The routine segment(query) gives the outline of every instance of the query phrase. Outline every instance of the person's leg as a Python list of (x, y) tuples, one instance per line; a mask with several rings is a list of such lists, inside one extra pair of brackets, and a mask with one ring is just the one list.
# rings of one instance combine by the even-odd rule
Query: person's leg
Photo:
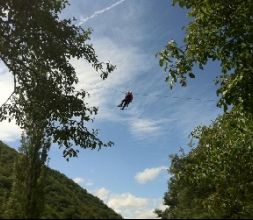
[(118, 107), (122, 107), (124, 102), (125, 102), (125, 99), (123, 99), (119, 105), (118, 106)]
[(129, 102), (126, 100), (124, 102), (123, 108), (122, 106), (121, 110), (124, 110), (125, 107), (128, 107)]

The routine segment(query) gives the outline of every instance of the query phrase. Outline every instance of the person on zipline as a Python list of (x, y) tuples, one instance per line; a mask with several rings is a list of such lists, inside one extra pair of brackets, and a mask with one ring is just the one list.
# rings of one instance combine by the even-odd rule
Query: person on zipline
[(129, 107), (127, 106), (132, 102), (133, 98), (133, 95), (131, 91), (128, 91), (125, 96), (125, 97), (118, 106), (119, 107), (121, 107), (121, 110), (124, 110), (125, 107)]

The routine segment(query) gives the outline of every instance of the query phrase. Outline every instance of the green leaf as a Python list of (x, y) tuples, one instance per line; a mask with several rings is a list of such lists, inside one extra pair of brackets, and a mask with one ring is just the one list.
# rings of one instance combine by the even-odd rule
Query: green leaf
[(194, 74), (190, 72), (189, 75), (190, 78), (195, 78), (195, 75)]
[(159, 64), (161, 67), (164, 65), (165, 60), (161, 58), (160, 57)]

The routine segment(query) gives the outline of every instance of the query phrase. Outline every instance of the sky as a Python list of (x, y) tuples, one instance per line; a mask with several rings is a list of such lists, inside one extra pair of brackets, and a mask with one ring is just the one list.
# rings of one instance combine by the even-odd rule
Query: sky
[[(197, 73), (196, 79), (190, 79), (187, 87), (183, 88), (177, 85), (171, 90), (165, 81), (166, 75), (159, 66), (159, 59), (154, 55), (164, 48), (168, 41), (174, 39), (181, 44), (185, 33), (182, 27), (188, 24), (187, 11), (177, 7), (173, 7), (171, 0), (73, 0), (60, 16), (64, 18), (73, 17), (77, 18), (76, 24), (80, 25), (85, 28), (89, 27), (93, 29), (90, 43), (92, 43), (100, 60), (105, 62), (109, 61), (118, 67), (104, 82), (85, 60), (72, 60), (80, 81), (76, 88), (87, 90), (91, 95), (88, 101), (91, 106), (99, 106), (99, 112), (93, 123), (86, 124), (90, 128), (95, 128), (99, 130), (99, 137), (105, 142), (111, 140), (116, 144), (112, 147), (99, 150), (80, 150), (79, 158), (74, 158), (67, 162), (62, 156), (61, 150), (55, 145), (51, 147), (49, 166), (63, 173), (84, 188), (101, 199), (109, 206), (126, 218), (157, 218), (153, 212), (154, 208), (164, 208), (162, 199), (168, 188), (168, 182), (170, 175), (167, 170), (170, 164), (169, 155), (177, 153), (181, 147), (188, 153), (189, 134), (197, 125), (209, 125), (222, 111), (216, 107), (217, 99), (214, 81), (219, 71), (219, 63), (208, 63), (203, 71), (196, 69)], [(14, 148), (19, 146), (20, 134), (21, 130), (14, 123), (0, 122), (0, 139)], [(1, 62), (0, 67), (0, 104), (6, 100), (13, 90), (12, 76)], [(129, 90), (133, 91), (134, 101), (123, 111), (116, 107), (124, 97), (124, 93)]]

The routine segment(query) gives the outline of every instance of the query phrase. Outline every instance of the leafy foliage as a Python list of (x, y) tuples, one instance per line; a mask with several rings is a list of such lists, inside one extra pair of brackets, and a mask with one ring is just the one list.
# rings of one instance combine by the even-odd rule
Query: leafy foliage
[[(199, 127), (192, 133), (193, 143), (198, 143), (188, 154), (176, 155), (172, 156), (172, 162), (170, 170), (172, 177), (169, 182), (169, 189), (164, 198), (164, 203), (169, 206), (166, 210), (155, 210), (158, 216), (165, 219), (184, 218), (228, 218), (237, 219), (253, 217), (253, 180), (252, 176), (253, 168), (253, 83), (253, 67), (252, 63), (253, 53), (253, 2), (249, 0), (242, 1), (238, 0), (231, 1), (227, 0), (219, 0), (215, 1), (207, 0), (203, 1), (197, 0), (173, 0), (174, 5), (178, 2), (180, 6), (188, 9), (191, 21), (186, 28), (185, 46), (178, 47), (176, 41), (170, 41), (165, 49), (159, 53), (160, 59), (160, 64), (168, 75), (166, 80), (170, 83), (171, 87), (179, 80), (182, 86), (186, 86), (187, 76), (194, 79), (193, 67), (198, 66), (201, 70), (208, 61), (215, 60), (220, 62), (221, 72), (216, 82), (219, 86), (217, 93), (221, 98), (218, 105), (224, 107), (225, 115), (218, 117), (210, 127)], [(230, 111), (227, 110), (230, 105)]]
[[(41, 218), (54, 219), (52, 218), (61, 219), (111, 219), (118, 219), (122, 218), (122, 217), (109, 208), (99, 199), (93, 196), (79, 186), (70, 179), (56, 171), (46, 168), (47, 177), (45, 183), (45, 207), (44, 211), (41, 216)], [(18, 155), (16, 151), (10, 148), (1, 142), (0, 143), (0, 218), (2, 219), (7, 217), (4, 213), (8, 213), (6, 201), (8, 201), (12, 187), (13, 182), (14, 162), (17, 159)], [(16, 214), (20, 214), (17, 211), (16, 209)]]
[(251, 113), (246, 115), (238, 111), (233, 111), (220, 117), (209, 127), (204, 127), (193, 134), (199, 141), (197, 147), (193, 149), (188, 155), (176, 155), (172, 157), (172, 164), (170, 170), (172, 177), (169, 183), (169, 190), (165, 195), (165, 204), (169, 206), (164, 212), (158, 211), (160, 217), (172, 219), (177, 218), (245, 218), (253, 218), (253, 203), (252, 199), (253, 193), (253, 138), (252, 134), (253, 126), (253, 117)]
[(164, 50), (159, 53), (160, 60), (160, 64), (168, 74), (167, 81), (172, 85), (179, 80), (182, 86), (186, 86), (187, 76), (193, 79), (197, 73), (193, 73), (193, 67), (197, 66), (202, 69), (209, 60), (219, 60), (221, 68), (221, 73), (219, 78), (217, 78), (217, 82), (220, 86), (216, 93), (221, 96), (219, 105), (224, 107), (226, 111), (228, 105), (243, 105), (245, 110), (253, 112), (253, 68), (252, 64), (253, 56), (253, 19), (252, 15), (253, 7), (253, 1), (249, 0), (219, 0), (215, 1), (209, 0), (202, 1), (198, 0), (173, 0), (174, 4), (178, 3), (182, 7), (186, 7), (189, 11), (188, 15), (190, 16), (192, 21), (186, 27), (185, 45), (180, 48), (174, 40), (170, 41)]
[(9, 69), (13, 75), (14, 81), (14, 91), (7, 101), (0, 109), (0, 121), (9, 118), (9, 120), (15, 119), (17, 124), (28, 133), (38, 129), (43, 129), (44, 139), (50, 138), (53, 142), (65, 147), (64, 156), (68, 158), (77, 155), (78, 151), (72, 145), (93, 149), (97, 147), (110, 146), (111, 142), (107, 145), (97, 138), (97, 130), (89, 131), (86, 127), (86, 122), (92, 120), (92, 115), (97, 114), (97, 108), (88, 106), (84, 99), (87, 97), (88, 93), (83, 90), (79, 91), (75, 90), (75, 85), (79, 82), (74, 68), (69, 61), (73, 58), (83, 59), (92, 64), (96, 71), (100, 71), (102, 77), (104, 80), (115, 67), (109, 63), (105, 63), (99, 61), (91, 44), (86, 43), (90, 36), (91, 30), (89, 29), (85, 30), (72, 24), (72, 19), (59, 20), (59, 14), (67, 5), (67, 0), (59, 0), (55, 1), (47, 0), (32, 1), (26, 0), (5, 0), (0, 2), (0, 58)]
[[(31, 138), (26, 136), (23, 133), (22, 138), (22, 144), (19, 150), (20, 154), (15, 162), (13, 176), (13, 184), (12, 188), (11, 193), (8, 199), (6, 214), (6, 217), (14, 219), (18, 218), (29, 219), (36, 218), (34, 219), (39, 219), (44, 209), (45, 186), (46, 170), (44, 164), (47, 156), (45, 152), (39, 150), (41, 145), (40, 146), (40, 142), (36, 144)], [(40, 138), (37, 140), (41, 140)], [(36, 131), (33, 132), (36, 133)]]
[[(44, 200), (38, 201), (37, 196), (43, 197), (43, 168), (51, 143), (56, 143), (63, 148), (63, 154), (66, 159), (77, 156), (79, 147), (92, 149), (111, 146), (112, 142), (104, 143), (99, 139), (97, 130), (90, 130), (86, 127), (86, 123), (93, 120), (93, 116), (98, 113), (97, 107), (89, 107), (85, 100), (89, 94), (84, 90), (76, 90), (75, 87), (78, 82), (77, 73), (69, 60), (74, 59), (84, 59), (93, 66), (96, 71), (100, 72), (102, 80), (106, 78), (116, 67), (108, 63), (104, 63), (99, 61), (91, 44), (86, 43), (90, 38), (91, 30), (75, 26), (72, 19), (66, 19), (60, 20), (59, 14), (69, 3), (65, 0), (40, 0), (36, 1), (24, 0), (2, 0), (0, 4), (0, 58), (13, 75), (14, 87), (13, 92), (0, 109), (0, 122), (7, 119), (13, 120), (23, 129), (26, 142), (23, 146), (23, 157), (21, 156), (16, 164), (14, 189), (8, 205), (13, 208), (12, 214), (17, 210), (19, 214), (23, 211), (22, 218), (38, 218)], [(12, 203), (20, 204), (19, 208), (12, 205)]]
[(7, 199), (9, 196), (12, 185), (13, 180), (11, 174), (13, 171), (13, 163), (15, 160), (17, 156), (16, 151), (13, 149), (7, 147), (7, 145), (3, 144), (0, 140), (0, 218), (4, 218), (4, 212)]

